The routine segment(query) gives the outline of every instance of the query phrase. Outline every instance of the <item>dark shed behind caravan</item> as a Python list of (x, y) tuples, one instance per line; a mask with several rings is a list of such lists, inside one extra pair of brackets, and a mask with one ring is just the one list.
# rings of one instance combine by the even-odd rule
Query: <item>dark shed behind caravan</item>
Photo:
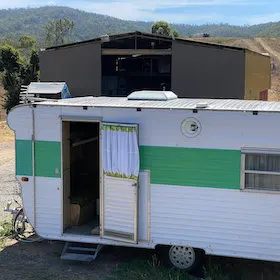
[[(136, 90), (171, 90), (181, 97), (212, 98), (260, 99), (260, 94), (270, 89), (270, 57), (257, 53), (252, 56), (253, 52), (246, 49), (181, 39), (177, 39), (139, 32), (128, 33), (102, 37), (87, 41), (49, 48), (40, 53), (41, 81), (47, 82), (56, 81), (66, 81), (73, 96), (85, 96), (89, 95), (98, 96), (102, 95), (109, 96), (126, 96)], [(251, 79), (258, 76), (260, 79)]]

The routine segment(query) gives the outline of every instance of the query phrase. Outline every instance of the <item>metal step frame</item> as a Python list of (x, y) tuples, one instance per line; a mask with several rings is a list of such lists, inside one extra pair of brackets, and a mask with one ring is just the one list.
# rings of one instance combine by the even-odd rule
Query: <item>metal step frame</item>
[(97, 244), (89, 244), (73, 242), (66, 242), (60, 258), (60, 259), (64, 260), (75, 261), (89, 262), (93, 261), (97, 258), (98, 254), (103, 247), (105, 245)]

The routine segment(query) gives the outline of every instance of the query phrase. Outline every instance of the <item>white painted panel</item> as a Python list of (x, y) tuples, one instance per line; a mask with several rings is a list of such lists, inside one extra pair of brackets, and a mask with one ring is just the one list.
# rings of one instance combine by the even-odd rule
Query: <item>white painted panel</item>
[(59, 116), (60, 116), (61, 108), (59, 107), (43, 106), (38, 106), (34, 109), (35, 123), (35, 140), (48, 141), (60, 141), (61, 137), (61, 120)]
[[(247, 112), (199, 111), (196, 115), (192, 111), (180, 110), (143, 110), (139, 112), (134, 109), (120, 109), (108, 108), (99, 109), (92, 108), (91, 112), (92, 116), (98, 116), (103, 118), (103, 121), (110, 122), (133, 123), (139, 124), (139, 145), (156, 146), (186, 147), (195, 148), (231, 149), (238, 150), (242, 147), (277, 148), (280, 148), (280, 131), (274, 128), (279, 125), (280, 114), (270, 113), (260, 113), (257, 116)], [(183, 136), (181, 129), (181, 124), (183, 120), (190, 117), (198, 119), (201, 124), (201, 133), (196, 137), (190, 138)]]
[(39, 235), (45, 238), (53, 239), (51, 238), (61, 234), (62, 222), (62, 204), (61, 194), (62, 196), (61, 187), (62, 183), (61, 179), (54, 178), (36, 177), (36, 230)]
[(140, 171), (139, 176), (139, 193), (138, 214), (138, 239), (141, 240), (149, 240), (149, 236), (148, 232), (149, 228), (149, 224), (148, 223), (149, 219), (148, 214), (149, 216), (149, 208), (148, 208), (150, 205), (149, 200), (150, 184), (149, 175), (150, 175), (149, 171)]
[(31, 140), (32, 138), (32, 109), (28, 106), (18, 106), (11, 110), (9, 114), (8, 113), (7, 121), (8, 125), (11, 129), (15, 131), (16, 135), (16, 139), (27, 140)]
[(25, 214), (27, 217), (29, 222), (33, 225), (33, 217), (34, 219), (33, 212), (34, 214), (33, 207), (33, 192), (34, 194), (33, 187), (33, 177), (29, 176), (30, 177), (24, 176), (27, 177), (29, 179), (28, 182), (22, 182), (21, 180), (22, 176), (17, 176), (17, 179), (21, 186), (21, 191), (22, 201), (24, 209)]
[(111, 232), (117, 232), (134, 235), (135, 229), (135, 207), (137, 196), (137, 186), (133, 186), (134, 180), (104, 176), (104, 230)]
[[(60, 116), (64, 115), (91, 118), (99, 118), (107, 122), (135, 123), (139, 124), (139, 139), (140, 145), (200, 148), (234, 149), (238, 150), (242, 147), (280, 148), (280, 131), (274, 128), (279, 126), (280, 115), (277, 113), (259, 113), (259, 115), (254, 115), (249, 112), (198, 111), (196, 115), (190, 110), (175, 110), (143, 109), (138, 113), (136, 109), (112, 108), (98, 108), (88, 107), (87, 111), (79, 107), (64, 107), (38, 106), (35, 109), (36, 140), (55, 141), (59, 141), (61, 137), (60, 126)], [(27, 106), (21, 106), (12, 111), (9, 115), (8, 121), (16, 130), (18, 135), (17, 139), (30, 139), (31, 131), (31, 109)], [(201, 124), (201, 133), (196, 137), (192, 138), (188, 138), (182, 135), (181, 130), (181, 122), (188, 117), (193, 117), (198, 119)]]
[(151, 233), (153, 242), (159, 244), (182, 244), (204, 249), (208, 254), (268, 260), (280, 260), (280, 194), (251, 193), (232, 190), (213, 189), (194, 187), (186, 187), (159, 185), (151, 185)]
[(61, 115), (64, 116), (72, 116), (79, 117), (92, 118), (96, 117), (98, 118), (102, 117), (103, 108), (96, 108), (88, 107), (87, 110), (84, 110), (83, 107), (61, 107)]
[[(35, 111), (36, 119), (36, 140), (59, 141), (61, 136), (60, 129), (60, 115), (72, 116), (90, 118), (98, 118), (108, 122), (133, 123), (139, 124), (139, 137), (140, 145), (181, 147), (200, 148), (235, 149), (239, 150), (242, 147), (280, 148), (280, 131), (274, 128), (278, 126), (279, 120), (279, 114), (273, 113), (260, 113), (256, 116), (251, 113), (245, 112), (200, 111), (196, 114), (189, 110), (151, 110), (144, 109), (138, 113), (136, 109), (92, 108), (84, 109), (77, 107), (63, 107), (37, 106)], [(196, 137), (192, 138), (188, 138), (182, 135), (181, 130), (181, 122), (188, 117), (193, 117), (198, 119), (201, 124), (201, 133)], [(19, 133), (27, 133), (20, 127), (26, 127), (22, 121), (27, 117), (17, 118), (17, 125)], [(21, 106), (14, 111), (23, 115)], [(19, 126), (18, 119), (22, 119)]]

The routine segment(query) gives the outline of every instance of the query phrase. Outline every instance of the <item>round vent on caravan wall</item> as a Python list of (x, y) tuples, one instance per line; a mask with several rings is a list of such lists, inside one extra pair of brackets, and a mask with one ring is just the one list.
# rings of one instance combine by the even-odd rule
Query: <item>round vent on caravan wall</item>
[(186, 118), (181, 124), (181, 130), (184, 136), (185, 135), (187, 137), (194, 137), (198, 135), (201, 131), (201, 125), (199, 121), (197, 119), (193, 118)]

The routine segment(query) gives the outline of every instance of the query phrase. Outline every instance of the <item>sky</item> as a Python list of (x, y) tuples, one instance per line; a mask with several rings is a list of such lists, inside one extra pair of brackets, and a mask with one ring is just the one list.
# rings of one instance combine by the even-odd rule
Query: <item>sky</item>
[(122, 19), (129, 20), (134, 20), (153, 21), (164, 20), (170, 23), (201, 24), (210, 23), (226, 23), (238, 25), (250, 25), (268, 22), (280, 21), (280, 0), (139, 0), (76, 0), (8, 0), (10, 1), (0, 0), (0, 9), (35, 7), (55, 5), (60, 6), (66, 6), (90, 12), (108, 15)]

